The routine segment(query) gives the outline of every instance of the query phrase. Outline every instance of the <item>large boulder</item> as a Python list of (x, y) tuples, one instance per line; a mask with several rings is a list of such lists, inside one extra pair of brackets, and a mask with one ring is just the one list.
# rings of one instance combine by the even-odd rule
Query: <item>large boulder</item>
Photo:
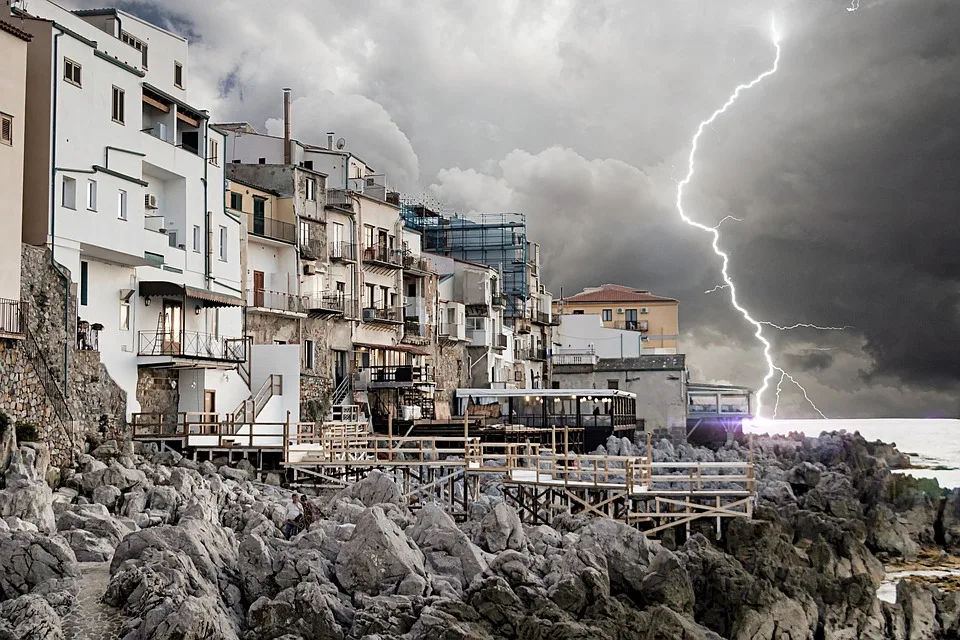
[(643, 592), (643, 580), (647, 575), (649, 566), (654, 557), (665, 550), (660, 543), (650, 540), (641, 532), (620, 522), (604, 518), (594, 518), (579, 530), (581, 548), (596, 547), (605, 555), (609, 572), (611, 587), (616, 591), (638, 595)]
[(351, 537), (341, 548), (335, 563), (336, 578), (342, 587), (349, 592), (360, 592), (372, 595), (412, 591), (422, 593), (426, 587), (426, 577), (423, 554), (395, 523), (390, 520), (380, 507), (371, 507), (358, 521)]
[(329, 511), (333, 511), (337, 503), (345, 498), (356, 499), (365, 506), (370, 507), (381, 504), (393, 504), (402, 507), (405, 503), (401, 490), (390, 476), (377, 470), (373, 470), (359, 481), (345, 488), (332, 497), (325, 508)]
[(61, 510), (57, 517), (57, 528), (71, 546), (79, 562), (102, 562), (110, 560), (117, 545), (129, 531), (108, 512), (105, 506), (96, 503), (84, 505), (70, 505)]
[(344, 628), (349, 629), (353, 621), (353, 612), (340, 601), (336, 588), (330, 585), (325, 588), (315, 583), (307, 582), (284, 590), (272, 601), (263, 596), (251, 605), (247, 617), (247, 638), (261, 640), (274, 640), (289, 634), (312, 640), (341, 640), (345, 637)]
[(13, 453), (5, 474), (6, 488), (0, 492), (0, 517), (13, 516), (34, 524), (43, 532), (52, 533), (56, 531), (56, 526), (53, 508), (53, 493), (42, 476), (38, 474), (35, 465), (36, 452), (32, 448), (22, 447)]
[(488, 551), (492, 553), (498, 553), (507, 549), (520, 550), (525, 549), (526, 541), (522, 525), (517, 512), (507, 504), (500, 502), (481, 519), (478, 532), (478, 543)]
[(482, 551), (470, 541), (466, 534), (458, 528), (451, 517), (438, 506), (428, 505), (418, 512), (416, 521), (406, 532), (425, 555), (426, 567), (435, 592), (444, 592), (444, 585), (453, 589), (448, 595), (460, 595), (474, 578), (488, 570), (488, 565)]
[(19, 640), (24, 639), (63, 640), (64, 636), (61, 626), (61, 618), (45, 599), (37, 595), (24, 595), (19, 597), (0, 603), (0, 640)]
[(128, 468), (122, 465), (116, 460), (111, 460), (106, 468), (84, 473), (82, 483), (84, 491), (88, 494), (92, 494), (95, 489), (103, 485), (112, 485), (124, 492), (138, 484), (147, 485), (147, 478), (143, 471)]
[(62, 537), (28, 530), (14, 531), (0, 529), (0, 601), (32, 593), (43, 595), (53, 606), (69, 605), (77, 592), (77, 579), (81, 576), (75, 555)]

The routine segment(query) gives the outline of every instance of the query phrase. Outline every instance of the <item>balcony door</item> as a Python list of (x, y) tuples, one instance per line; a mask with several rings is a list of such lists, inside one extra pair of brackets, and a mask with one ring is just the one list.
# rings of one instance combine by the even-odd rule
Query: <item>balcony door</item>
[(181, 346), (180, 342), (182, 333), (183, 324), (182, 303), (176, 300), (163, 300), (162, 325), (161, 329), (163, 353), (170, 354), (180, 354)]
[(625, 309), (625, 328), (628, 330), (637, 330), (638, 326), (638, 313), (637, 309)]
[(253, 306), (258, 307), (264, 307), (264, 299), (265, 297), (264, 292), (265, 288), (264, 283), (264, 272), (255, 270), (253, 273)]
[(253, 205), (253, 234), (261, 236), (265, 236), (265, 200), (254, 196)]

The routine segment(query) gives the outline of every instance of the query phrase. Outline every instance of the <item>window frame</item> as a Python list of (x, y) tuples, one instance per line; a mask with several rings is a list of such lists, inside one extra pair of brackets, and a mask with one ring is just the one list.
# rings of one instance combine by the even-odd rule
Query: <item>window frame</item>
[(97, 196), (97, 181), (93, 179), (87, 179), (85, 194), (86, 208), (88, 211), (97, 212), (98, 197)]
[(613, 322), (613, 308), (610, 309), (602, 309), (602, 320), (605, 322)]
[[(82, 65), (71, 59), (64, 56), (63, 73), (63, 80), (82, 89)], [(68, 64), (74, 68), (75, 73), (68, 76), (67, 72)], [(78, 79), (74, 79), (74, 75), (76, 75)]]
[(219, 166), (219, 144), (218, 140), (212, 138), (208, 140), (208, 162), (215, 166)]
[(129, 301), (121, 300), (120, 303), (119, 310), (118, 329), (121, 331), (130, 331), (130, 313), (131, 305)]
[(223, 262), (227, 262), (228, 260), (227, 243), (228, 245), (228, 231), (226, 226), (220, 225), (220, 243), (219, 260)]
[(118, 190), (118, 220), (128, 221), (128, 191), (120, 189), (122, 190)]
[(141, 53), (141, 65), (144, 70), (148, 69), (148, 44), (128, 32), (121, 30), (120, 34), (120, 38), (122, 42), (133, 48)]
[(317, 201), (317, 187), (316, 180), (309, 176), (306, 180), (306, 199), (313, 202)]
[(175, 88), (184, 89), (183, 71), (184, 67), (182, 63), (175, 60), (174, 63), (174, 78), (173, 80)]
[(88, 306), (89, 279), (89, 263), (86, 261), (80, 261), (80, 282), (79, 301), (81, 306)]
[[(0, 143), (9, 146), (13, 146), (14, 140), (14, 116), (1, 112), (0, 113)], [(9, 136), (6, 138), (3, 137), (2, 133), (5, 123)]]
[[(235, 211), (243, 212), (242, 205), (243, 207), (243, 194), (235, 191), (230, 190), (230, 208)], [(239, 207), (234, 206), (234, 200), (236, 196), (239, 202)]]
[[(61, 204), (62, 207), (76, 211), (77, 209), (76, 205), (77, 197), (77, 179), (70, 176), (62, 175)], [(72, 184), (72, 191), (71, 204), (67, 204), (67, 183)]]
[[(113, 84), (112, 89), (112, 109), (111, 118), (112, 122), (125, 126), (125, 90)], [(117, 116), (119, 111), (119, 119)]]
[(201, 247), (200, 249), (202, 235), (201, 234), (201, 230), (199, 225), (193, 225), (193, 250), (196, 254), (201, 252)]
[(303, 369), (306, 371), (313, 371), (315, 368), (315, 342), (311, 339), (305, 339), (304, 342), (303, 352), (304, 358), (304, 364)]

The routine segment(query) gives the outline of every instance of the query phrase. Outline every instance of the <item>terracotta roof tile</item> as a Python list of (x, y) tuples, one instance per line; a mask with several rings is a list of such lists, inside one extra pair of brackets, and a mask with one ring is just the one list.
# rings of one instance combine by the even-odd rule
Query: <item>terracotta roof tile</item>
[(0, 31), (5, 31), (27, 42), (31, 41), (33, 36), (29, 33), (18, 28), (10, 23), (0, 20)]
[(573, 303), (612, 302), (676, 302), (675, 299), (652, 294), (648, 291), (615, 284), (605, 284), (598, 288), (582, 292), (564, 299), (564, 302)]

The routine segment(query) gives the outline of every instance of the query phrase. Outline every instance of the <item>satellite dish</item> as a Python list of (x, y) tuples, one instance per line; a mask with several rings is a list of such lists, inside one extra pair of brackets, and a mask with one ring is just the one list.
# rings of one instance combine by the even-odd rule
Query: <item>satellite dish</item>
[(338, 150), (342, 150), (345, 146), (345, 139), (342, 137), (338, 139), (336, 143), (336, 147)]

